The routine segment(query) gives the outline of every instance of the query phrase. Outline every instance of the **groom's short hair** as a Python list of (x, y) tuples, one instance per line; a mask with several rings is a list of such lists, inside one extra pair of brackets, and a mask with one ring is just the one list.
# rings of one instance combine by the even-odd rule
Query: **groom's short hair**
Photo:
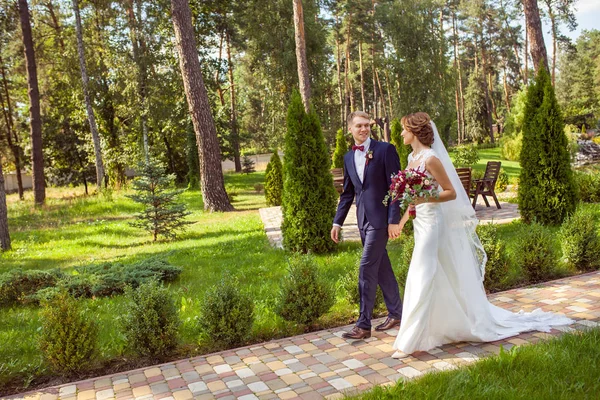
[(370, 115), (367, 113), (363, 111), (355, 111), (351, 113), (350, 113), (347, 118), (347, 123), (349, 127), (351, 125), (354, 118), (357, 117), (362, 117), (370, 120)]

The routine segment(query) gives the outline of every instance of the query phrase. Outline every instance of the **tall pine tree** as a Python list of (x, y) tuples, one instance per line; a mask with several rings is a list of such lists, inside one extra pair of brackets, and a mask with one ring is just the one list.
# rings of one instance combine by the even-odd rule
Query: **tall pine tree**
[(528, 223), (535, 221), (548, 225), (560, 224), (571, 213), (575, 210), (577, 199), (576, 190), (570, 163), (570, 158), (568, 148), (568, 140), (564, 132), (564, 125), (562, 117), (548, 71), (544, 68), (539, 68), (535, 82), (528, 87), (523, 129), (523, 142), (520, 156), (521, 170), (518, 197), (519, 207), (522, 219)]
[(287, 131), (285, 139), (284, 178), (284, 190), (282, 202), (283, 221), (282, 225), (283, 243), (284, 247), (292, 251), (305, 253), (310, 252), (321, 253), (331, 251), (336, 244), (330, 239), (330, 229), (335, 213), (337, 196), (333, 184), (332, 176), (329, 170), (330, 166), (330, 160), (317, 115), (313, 110), (306, 114), (299, 92), (294, 92), (291, 97), (291, 101), (287, 116)]

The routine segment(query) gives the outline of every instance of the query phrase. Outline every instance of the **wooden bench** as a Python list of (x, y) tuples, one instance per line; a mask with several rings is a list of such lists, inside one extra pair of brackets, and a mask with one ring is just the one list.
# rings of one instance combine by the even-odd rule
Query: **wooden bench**
[(501, 166), (501, 162), (495, 161), (489, 161), (486, 166), (484, 177), (480, 179), (473, 180), (474, 187), (469, 194), (474, 198), (472, 204), (474, 208), (478, 197), (481, 194), (487, 207), (490, 207), (489, 203), (486, 196), (491, 196), (499, 210), (501, 207), (495, 193), (495, 187), (499, 174)]
[(471, 185), (472, 175), (472, 171), (471, 167), (465, 167), (461, 168), (455, 168), (464, 189), (468, 197), (469, 195), (470, 198)]
[(343, 191), (343, 184), (344, 180), (343, 173), (343, 168), (332, 168), (331, 171), (333, 178), (333, 183), (336, 190), (340, 195)]

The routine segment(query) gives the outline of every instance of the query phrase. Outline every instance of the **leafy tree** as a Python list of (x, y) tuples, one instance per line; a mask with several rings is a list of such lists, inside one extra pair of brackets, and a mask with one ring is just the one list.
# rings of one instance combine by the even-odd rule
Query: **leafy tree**
[(279, 156), (277, 150), (275, 150), (266, 168), (265, 175), (265, 192), (266, 202), (268, 206), (278, 206), (282, 204), (283, 182), (283, 167)]
[(564, 132), (564, 124), (548, 72), (545, 68), (539, 68), (536, 80), (528, 89), (523, 128), (523, 142), (520, 157), (521, 169), (518, 196), (519, 207), (523, 220), (528, 223), (535, 221), (544, 224), (560, 224), (570, 214), (575, 210), (577, 199), (576, 189), (572, 171), (570, 165), (570, 158), (568, 148), (568, 140)]
[(348, 143), (346, 139), (344, 134), (344, 130), (340, 128), (337, 132), (336, 137), (336, 145), (333, 157), (332, 168), (343, 168), (344, 164), (344, 156), (348, 149)]
[(284, 165), (284, 188), (282, 200), (283, 221), (282, 226), (283, 241), (284, 247), (292, 251), (305, 253), (310, 252), (322, 253), (333, 250), (335, 243), (329, 239), (331, 223), (335, 214), (336, 196), (332, 176), (329, 170), (330, 162), (326, 145), (324, 141), (317, 115), (313, 110), (307, 114), (304, 109), (299, 93), (294, 92), (291, 98), (290, 105), (288, 110)]
[(177, 202), (177, 196), (184, 190), (175, 190), (169, 189), (173, 186), (174, 176), (165, 174), (164, 167), (152, 158), (148, 163), (140, 164), (140, 177), (134, 180), (132, 184), (136, 194), (127, 196), (136, 202), (144, 205), (145, 209), (136, 216), (138, 220), (130, 225), (138, 227), (148, 231), (153, 234), (153, 241), (156, 241), (159, 235), (172, 239), (176, 237), (176, 231), (184, 229), (185, 225), (188, 224), (184, 219), (191, 212), (187, 212), (185, 204)]
[(465, 129), (467, 137), (476, 142), (483, 142), (484, 138), (488, 137), (487, 116), (487, 108), (484, 90), (483, 89), (483, 82), (479, 73), (472, 72), (469, 78), (469, 82), (465, 92)]

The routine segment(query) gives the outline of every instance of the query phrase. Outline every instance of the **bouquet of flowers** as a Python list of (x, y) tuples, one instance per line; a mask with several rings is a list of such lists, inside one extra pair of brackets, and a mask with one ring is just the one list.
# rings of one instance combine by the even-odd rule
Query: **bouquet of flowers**
[[(400, 170), (397, 174), (392, 174), (390, 188), (382, 203), (386, 205), (390, 204), (396, 201), (400, 201), (400, 206), (402, 210), (419, 198), (426, 199), (433, 197), (439, 197), (439, 190), (434, 179), (423, 172), (413, 169)], [(409, 210), (409, 216), (411, 219), (416, 217), (416, 209), (412, 206)]]

